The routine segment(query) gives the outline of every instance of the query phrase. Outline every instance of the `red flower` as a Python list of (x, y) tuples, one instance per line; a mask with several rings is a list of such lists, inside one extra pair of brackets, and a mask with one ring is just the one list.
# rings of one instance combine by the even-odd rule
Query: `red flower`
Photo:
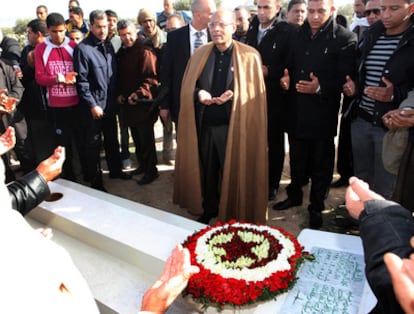
[[(222, 262), (231, 262), (235, 263), (239, 257), (248, 257), (255, 261), (247, 268), (252, 269), (264, 266), (273, 260), (277, 259), (283, 247), (278, 240), (268, 230), (260, 231), (255, 229), (253, 224), (245, 223), (240, 227), (240, 222), (233, 220), (226, 223), (217, 222), (215, 226), (209, 226), (190, 236), (184, 241), (183, 245), (189, 249), (191, 257), (191, 263), (200, 267), (200, 272), (192, 276), (184, 293), (192, 295), (193, 299), (197, 300), (205, 306), (213, 305), (219, 308), (226, 304), (240, 306), (266, 300), (272, 299), (277, 295), (286, 291), (292, 286), (291, 283), (295, 281), (295, 274), (303, 259), (303, 248), (295, 238), (295, 237), (281, 228), (266, 226), (266, 228), (278, 230), (283, 236), (291, 240), (293, 243), (295, 251), (293, 255), (288, 258), (291, 266), (289, 270), (281, 271), (277, 271), (261, 281), (247, 281), (243, 279), (225, 278), (219, 274), (215, 274), (201, 264), (197, 262), (196, 249), (198, 239), (202, 236), (218, 227), (223, 227), (216, 231), (210, 234), (206, 244), (218, 234), (233, 234), (232, 240), (226, 243), (216, 244), (214, 246), (224, 249), (226, 254), (218, 258)], [(270, 246), (267, 257), (260, 259), (250, 250), (259, 244), (252, 242), (245, 242), (237, 235), (237, 231), (243, 229), (258, 234), (262, 234), (269, 242)]]

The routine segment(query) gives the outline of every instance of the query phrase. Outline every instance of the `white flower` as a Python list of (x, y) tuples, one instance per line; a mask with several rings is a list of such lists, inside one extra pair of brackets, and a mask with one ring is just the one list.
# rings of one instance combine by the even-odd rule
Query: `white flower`
[[(276, 272), (280, 271), (289, 270), (291, 266), (288, 259), (295, 254), (295, 250), (294, 243), (287, 237), (282, 234), (279, 230), (266, 226), (258, 226), (250, 224), (235, 223), (231, 225), (225, 225), (213, 228), (200, 237), (197, 241), (195, 252), (197, 262), (213, 273), (218, 274), (225, 278), (243, 279), (247, 281), (262, 281)], [(259, 244), (251, 248), (251, 252), (257, 256), (257, 261), (268, 258), (270, 247), (269, 239), (264, 236), (262, 232), (267, 231), (268, 235), (278, 240), (282, 248), (278, 255), (276, 260), (273, 260), (261, 267), (249, 268), (256, 261), (247, 256), (241, 256), (235, 261), (226, 261), (222, 262), (221, 256), (225, 256), (227, 253), (224, 248), (216, 246), (233, 241), (234, 233), (226, 233), (229, 227), (234, 227), (238, 228), (237, 235), (243, 242), (248, 243), (252, 242)]]

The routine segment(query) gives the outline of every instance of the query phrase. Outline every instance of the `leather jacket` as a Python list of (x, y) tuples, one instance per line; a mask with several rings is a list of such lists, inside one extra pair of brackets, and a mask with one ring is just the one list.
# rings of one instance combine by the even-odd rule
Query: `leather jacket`
[(39, 204), (50, 194), (50, 190), (47, 183), (42, 176), (35, 170), (8, 184), (7, 186), (12, 203), (12, 208), (18, 211), (23, 215), (27, 214)]

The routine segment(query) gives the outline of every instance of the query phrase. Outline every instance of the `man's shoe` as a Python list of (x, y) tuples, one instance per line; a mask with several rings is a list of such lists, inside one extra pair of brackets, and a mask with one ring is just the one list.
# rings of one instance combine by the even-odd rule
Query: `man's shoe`
[(131, 161), (128, 157), (128, 159), (125, 159), (121, 161), (123, 171), (124, 170), (126, 170), (131, 169), (132, 165)]
[(332, 220), (332, 224), (337, 227), (345, 229), (357, 229), (359, 226), (359, 221), (351, 217), (336, 217)]
[(309, 225), (311, 229), (320, 229), (323, 223), (322, 215), (321, 212), (311, 211), (309, 211)]
[(125, 173), (121, 171), (121, 172), (114, 174), (110, 173), (109, 176), (112, 179), (117, 179), (128, 180), (132, 178), (132, 175), (128, 173)]
[(137, 182), (138, 185), (144, 185), (152, 183), (157, 177), (158, 179), (158, 173), (157, 173), (153, 175), (145, 175), (139, 180)]
[(102, 182), (103, 181), (95, 181), (91, 183), (91, 187), (97, 190), (104, 191), (102, 192), (107, 192), (107, 191), (104, 186)]
[(349, 183), (348, 180), (349, 179), (343, 178), (342, 177), (337, 180), (332, 182), (330, 185), (331, 188), (338, 188), (348, 186)]
[(142, 167), (138, 167), (137, 169), (132, 172), (132, 175), (140, 175), (144, 173), (144, 169)]
[(277, 210), (285, 210), (292, 207), (301, 205), (303, 203), (301, 202), (296, 202), (289, 198), (288, 198), (283, 201), (279, 202), (274, 205), (273, 205), (272, 209)]
[(210, 220), (218, 215), (203, 214), (203, 215), (198, 218), (197, 221), (198, 222), (206, 224), (209, 224)]

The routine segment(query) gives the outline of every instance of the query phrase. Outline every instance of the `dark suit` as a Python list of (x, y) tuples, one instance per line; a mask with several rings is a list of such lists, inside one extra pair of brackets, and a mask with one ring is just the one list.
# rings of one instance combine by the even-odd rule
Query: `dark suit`
[(279, 81), (283, 74), (284, 69), (288, 67), (288, 59), (290, 46), (289, 43), (296, 28), (288, 23), (276, 18), (259, 44), (257, 41), (258, 29), (260, 24), (256, 16), (252, 21), (247, 34), (247, 44), (256, 48), (259, 52), (263, 61), (263, 65), (268, 68), (268, 75), (265, 80), (267, 95), (268, 133), (269, 159), (269, 191), (278, 189), (282, 171), (285, 153), (284, 146), (284, 133), (286, 120), (287, 94), (280, 86)]
[(168, 33), (167, 38), (167, 42), (163, 56), (161, 68), (161, 86), (168, 88), (168, 93), (161, 104), (161, 109), (169, 109), (173, 121), (177, 122), (179, 110), (181, 83), (187, 63), (190, 57), (190, 41), (189, 37), (190, 32), (189, 25), (187, 25), (178, 29)]
[[(166, 46), (162, 56), (162, 61), (160, 77), (161, 85), (163, 87), (168, 88), (168, 93), (161, 103), (160, 108), (163, 109), (169, 109), (173, 121), (177, 123), (180, 105), (181, 82), (189, 59), (191, 55), (190, 34), (190, 25), (185, 26), (168, 33)], [(207, 40), (210, 41), (210, 35)]]
[[(291, 42), (292, 46), (292, 62), (289, 70), (290, 78), (290, 84), (293, 94), (292, 109), (288, 120), (289, 124), (288, 128), (290, 148), (291, 184), (288, 190), (288, 197), (296, 203), (302, 203), (302, 185), (307, 179), (308, 174), (311, 178), (312, 184), (310, 194), (310, 204), (308, 208), (310, 212), (321, 212), (324, 208), (324, 200), (332, 178), (335, 149), (333, 140), (336, 135), (337, 129), (338, 113), (340, 105), (341, 94), (346, 75), (352, 76), (355, 66), (355, 59), (357, 39), (356, 35), (337, 24), (331, 17), (315, 36), (312, 35), (309, 23), (306, 21), (297, 31)], [(297, 92), (295, 88), (297, 82), (301, 80), (310, 80), (310, 72), (318, 78), (320, 86), (320, 93), (308, 94)]]

